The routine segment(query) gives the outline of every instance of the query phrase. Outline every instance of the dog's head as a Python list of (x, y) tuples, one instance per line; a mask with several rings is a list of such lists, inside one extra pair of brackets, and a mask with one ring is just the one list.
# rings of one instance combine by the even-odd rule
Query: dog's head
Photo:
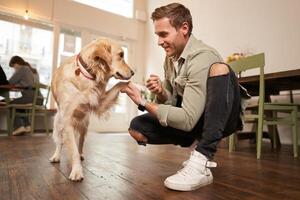
[(120, 45), (113, 41), (108, 39), (101, 38), (96, 40), (84, 48), (82, 50), (80, 54), (82, 58), (83, 62), (85, 62), (88, 69), (86, 70), (89, 72), (95, 77), (96, 81), (100, 82), (107, 81), (111, 77), (115, 77), (116, 79), (127, 80), (131, 78), (135, 74), (132, 70), (124, 60), (124, 52)]

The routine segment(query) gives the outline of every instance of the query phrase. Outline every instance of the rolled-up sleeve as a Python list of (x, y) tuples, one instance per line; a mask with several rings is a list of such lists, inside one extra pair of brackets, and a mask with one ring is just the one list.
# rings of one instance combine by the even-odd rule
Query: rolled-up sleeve
[(210, 65), (215, 62), (221, 61), (219, 57), (211, 52), (203, 52), (194, 55), (186, 60), (187, 74), (186, 72), (187, 77), (183, 95), (182, 107), (177, 107), (169, 105), (165, 105), (161, 104), (158, 107), (157, 116), (160, 123), (164, 126), (168, 126), (186, 131), (191, 131), (194, 127), (200, 118), (204, 110), (206, 98), (206, 84)]

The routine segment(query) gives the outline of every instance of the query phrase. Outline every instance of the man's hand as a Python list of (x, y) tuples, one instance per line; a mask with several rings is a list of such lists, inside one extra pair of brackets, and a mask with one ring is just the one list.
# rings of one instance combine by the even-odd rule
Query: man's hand
[[(129, 81), (129, 84), (120, 91), (122, 93), (126, 93), (132, 100), (136, 105), (140, 104), (142, 100), (141, 92), (137, 85)], [(153, 115), (157, 117), (157, 114), (158, 104), (154, 103), (147, 102), (146, 106), (145, 106), (147, 111)]]
[(137, 105), (140, 103), (141, 103), (142, 99), (140, 90), (131, 82), (129, 82), (127, 86), (128, 87), (123, 87), (120, 91), (121, 93), (125, 93), (131, 98), (133, 102)]
[(162, 103), (166, 101), (168, 98), (167, 92), (166, 91), (163, 87), (162, 83), (159, 77), (156, 75), (151, 74), (149, 79), (148, 79), (146, 83), (146, 87), (153, 93), (156, 94), (156, 97), (158, 101)]
[(155, 94), (160, 95), (164, 92), (163, 91), (162, 83), (159, 77), (156, 75), (151, 74), (149, 79), (146, 82), (146, 86), (151, 92)]

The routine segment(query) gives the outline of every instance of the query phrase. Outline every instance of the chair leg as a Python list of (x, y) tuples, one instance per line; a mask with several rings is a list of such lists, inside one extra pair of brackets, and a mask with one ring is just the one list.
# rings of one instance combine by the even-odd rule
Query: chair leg
[(9, 136), (10, 135), (12, 131), (11, 122), (11, 110), (12, 109), (8, 108), (6, 110), (7, 115), (6, 120), (7, 124), (6, 122), (7, 130), (7, 135)]
[(11, 129), (9, 134), (11, 135), (13, 131), (14, 127), (14, 122), (16, 113), (16, 109), (14, 108), (12, 108), (11, 112), (10, 125), (10, 129)]
[(228, 139), (229, 152), (235, 151), (235, 147), (234, 140), (235, 133), (234, 133), (230, 135)]
[(294, 108), (291, 114), (292, 116), (293, 123), (292, 128), (292, 134), (293, 150), (293, 154), (295, 158), (298, 157), (298, 118), (297, 116), (298, 110), (296, 106), (294, 106)]
[(34, 133), (35, 123), (35, 109), (32, 109), (31, 114), (31, 130), (30, 134), (33, 134)]
[[(268, 127), (268, 135), (271, 141), (271, 145), (272, 149), (279, 149), (281, 147), (280, 138), (278, 132), (278, 126), (276, 125), (270, 125), (266, 126)], [(266, 115), (272, 119), (276, 119), (277, 117), (277, 111), (273, 110), (274, 111), (268, 111), (267, 110)]]
[(263, 121), (262, 117), (263, 116), (259, 117), (258, 122), (257, 136), (257, 140), (256, 142), (257, 144), (256, 146), (257, 150), (256, 148), (257, 154), (257, 159), (260, 159), (261, 155), (262, 142), (263, 128)]

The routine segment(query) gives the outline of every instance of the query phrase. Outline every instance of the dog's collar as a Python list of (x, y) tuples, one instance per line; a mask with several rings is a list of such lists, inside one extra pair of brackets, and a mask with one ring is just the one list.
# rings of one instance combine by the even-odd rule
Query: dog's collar
[[(95, 75), (94, 77), (91, 73), (91, 69), (90, 71), (89, 69), (86, 63), (85, 63), (80, 55), (79, 53), (76, 57), (76, 66), (80, 67), (77, 70), (76, 68), (75, 74), (76, 74), (80, 75), (78, 74), (80, 73), (85, 77), (91, 80), (95, 80)], [(79, 73), (77, 72), (79, 71)]]

